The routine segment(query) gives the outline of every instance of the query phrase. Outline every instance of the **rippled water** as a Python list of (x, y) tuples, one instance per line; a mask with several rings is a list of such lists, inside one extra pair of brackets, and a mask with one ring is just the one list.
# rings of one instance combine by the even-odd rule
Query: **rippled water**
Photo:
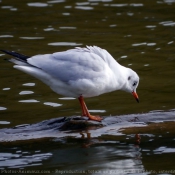
[[(174, 49), (175, 45), (175, 0), (154, 0), (150, 1), (134, 0), (99, 0), (69, 1), (63, 0), (33, 1), (25, 0), (21, 1), (5, 0), (0, 0), (0, 18), (1, 22), (0, 33), (0, 49), (14, 50), (30, 56), (38, 54), (43, 54), (66, 50), (77, 46), (96, 45), (108, 50), (118, 62), (135, 70), (140, 75), (140, 83), (137, 91), (140, 98), (140, 104), (136, 103), (131, 95), (123, 92), (114, 92), (85, 100), (91, 113), (98, 113), (104, 116), (142, 113), (146, 113), (157, 110), (167, 111), (175, 108), (175, 89), (174, 91), (175, 81), (174, 60), (175, 54)], [(161, 166), (168, 170), (173, 169), (172, 165), (174, 153), (174, 146), (164, 143), (164, 139), (160, 138), (159, 145), (151, 147), (144, 145), (137, 149), (132, 143), (120, 142), (115, 141), (111, 143), (110, 138), (87, 149), (80, 148), (83, 140), (47, 140), (47, 142), (40, 142), (13, 146), (9, 144), (1, 149), (0, 162), (1, 168), (21, 168), (26, 167), (50, 170), (52, 170), (53, 175), (58, 170), (72, 169), (73, 170), (117, 170), (127, 170), (138, 169), (159, 170), (148, 162), (154, 159), (154, 163), (156, 167), (161, 163)], [(67, 97), (63, 97), (53, 92), (46, 86), (38, 80), (32, 77), (12, 68), (12, 64), (3, 59), (9, 57), (0, 52), (0, 127), (5, 128), (23, 124), (30, 124), (57, 117), (65, 116), (80, 115), (80, 108), (76, 99)], [(163, 159), (167, 159), (172, 156), (170, 161), (165, 165)], [(47, 144), (46, 148), (41, 147), (42, 144)], [(172, 135), (167, 142), (174, 139)], [(94, 172), (87, 172), (90, 174), (98, 174)]]
[(142, 134), (142, 144), (139, 146), (134, 143), (134, 135), (120, 136), (121, 137), (113, 136), (109, 137), (103, 136), (98, 139), (87, 139), (85, 133), (85, 138), (74, 139), (69, 138), (65, 139), (47, 139), (43, 141), (36, 141), (24, 142), (19, 144), (15, 143), (7, 144), (1, 144), (0, 162), (1, 160), (0, 168), (2, 172), (6, 172), (9, 170), (23, 173), (27, 171), (32, 172), (47, 172), (47, 174), (111, 174), (174, 174), (174, 160), (175, 148), (173, 145), (175, 142), (174, 136), (167, 132), (162, 135), (157, 136), (153, 134)]

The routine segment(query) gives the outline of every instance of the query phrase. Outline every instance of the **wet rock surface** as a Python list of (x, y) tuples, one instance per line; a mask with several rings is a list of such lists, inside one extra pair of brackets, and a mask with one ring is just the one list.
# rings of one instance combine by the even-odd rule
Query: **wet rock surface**
[(144, 127), (151, 123), (156, 123), (168, 121), (175, 121), (175, 110), (166, 112), (160, 111), (156, 111), (148, 113), (142, 114), (137, 114), (117, 116), (104, 117), (104, 119), (100, 122), (93, 121), (89, 120), (85, 117), (76, 116), (68, 117), (61, 117), (47, 120), (37, 123), (29, 125), (30, 124), (19, 125), (12, 128), (8, 128), (0, 129), (0, 142), (35, 139), (59, 137), (59, 138), (64, 137), (80, 137), (80, 132), (91, 132), (91, 137), (98, 137), (102, 135), (116, 135), (120, 133), (118, 132), (121, 128)]

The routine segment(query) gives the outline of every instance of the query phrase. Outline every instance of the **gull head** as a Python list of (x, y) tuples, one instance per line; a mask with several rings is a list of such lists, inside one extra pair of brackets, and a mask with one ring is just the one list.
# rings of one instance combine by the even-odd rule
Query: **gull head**
[(138, 88), (139, 81), (139, 77), (136, 72), (129, 68), (127, 68), (126, 78), (126, 82), (123, 88), (124, 88), (124, 91), (131, 93), (133, 95), (137, 102), (139, 102), (139, 98), (136, 92), (137, 86)]

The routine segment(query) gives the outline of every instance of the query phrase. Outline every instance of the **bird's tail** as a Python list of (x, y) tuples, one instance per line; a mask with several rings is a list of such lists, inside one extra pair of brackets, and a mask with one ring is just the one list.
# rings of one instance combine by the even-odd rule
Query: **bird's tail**
[(23, 66), (29, 65), (27, 61), (28, 57), (29, 58), (31, 57), (18, 53), (13, 51), (1, 50), (0, 51), (1, 51), (5, 53), (14, 57), (14, 58), (9, 59), (7, 60), (15, 64), (20, 65), (25, 65)]
[[(15, 59), (22, 62), (27, 63), (27, 59), (31, 57), (18, 53), (13, 51), (1, 50), (0, 51), (1, 51), (5, 53), (14, 57), (15, 57)], [(10, 60), (9, 59), (9, 61), (10, 61)]]

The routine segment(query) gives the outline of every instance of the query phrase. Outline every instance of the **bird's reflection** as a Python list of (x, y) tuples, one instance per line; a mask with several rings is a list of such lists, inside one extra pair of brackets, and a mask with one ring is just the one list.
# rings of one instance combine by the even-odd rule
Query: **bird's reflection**
[(87, 148), (94, 144), (94, 142), (92, 142), (91, 135), (91, 133), (89, 132), (85, 132), (87, 133), (80, 132), (81, 138), (82, 139), (86, 139), (86, 141), (87, 142), (83, 143), (82, 148)]
[[(81, 139), (85, 140), (85, 141), (82, 146), (83, 148), (87, 148), (91, 146), (92, 145), (103, 142), (105, 140), (103, 140), (96, 138), (97, 139), (91, 138), (91, 133), (88, 131), (84, 132), (86, 133), (80, 132), (81, 138)], [(134, 144), (135, 150), (136, 148), (138, 152), (140, 150), (141, 136), (139, 134), (135, 134)]]
[(139, 134), (135, 134), (135, 146), (134, 144), (135, 150), (135, 160), (141, 160), (141, 151), (140, 153), (141, 148), (140, 150), (141, 136)]

